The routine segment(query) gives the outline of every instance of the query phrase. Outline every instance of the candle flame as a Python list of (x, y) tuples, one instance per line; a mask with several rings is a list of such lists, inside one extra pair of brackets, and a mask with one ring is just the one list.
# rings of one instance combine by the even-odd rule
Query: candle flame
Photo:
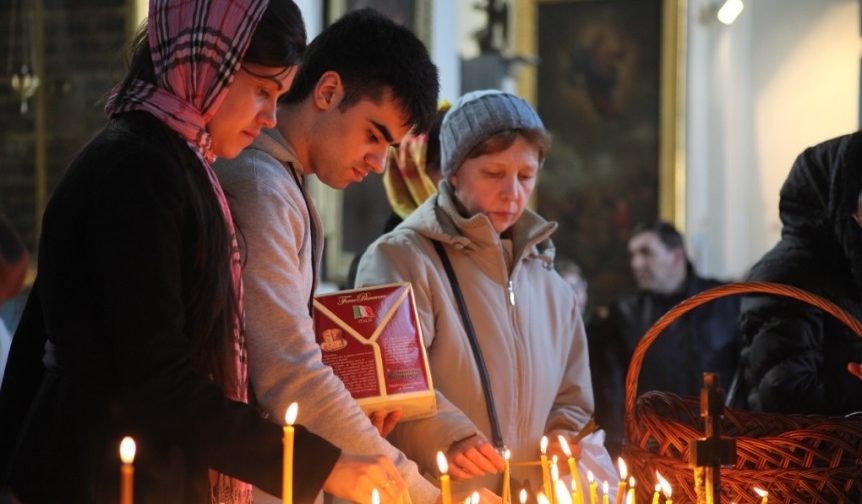
[(756, 494), (760, 497), (764, 497), (768, 496), (768, 492), (758, 487), (754, 487), (753, 489)]
[(509, 461), (511, 458), (511, 452), (509, 449), (505, 449), (503, 453), (503, 456), (506, 461)]
[(672, 488), (669, 482), (656, 470), (656, 475), (660, 486), (662, 491), (667, 499), (671, 498), (672, 494)]
[(627, 470), (627, 466), (622, 457), (618, 457), (618, 463), (619, 471), (621, 476), (621, 480), (626, 480), (628, 474)]
[(437, 451), (437, 464), (441, 474), (448, 474), (448, 463), (446, 458), (442, 451)]
[(629, 483), (629, 487), (634, 488), (635, 486), (635, 478), (632, 476), (630, 476), (628, 481)]
[(572, 498), (564, 482), (558, 479), (554, 484), (555, 496), (557, 500), (555, 501), (559, 504), (572, 504)]
[(478, 504), (480, 501), (480, 495), (478, 491), (474, 491), (471, 495), (471, 504)]
[(379, 492), (377, 488), (373, 488), (371, 496), (371, 500), (372, 504), (380, 504), (380, 496)]
[(662, 488), (660, 484), (657, 483), (654, 488), (655, 492), (657, 493), (661, 492)]
[(526, 489), (522, 488), (519, 493), (519, 500), (520, 504), (526, 504), (528, 495)]
[(135, 457), (136, 451), (136, 444), (132, 437), (127, 436), (122, 439), (119, 450), (121, 459), (124, 464), (129, 464), (133, 463)]
[(554, 462), (551, 466), (550, 470), (551, 476), (552, 481), (555, 482), (559, 480), (559, 470), (558, 466), (556, 462)]
[(540, 504), (550, 504), (550, 503), (549, 499), (541, 492), (537, 494), (537, 503)]
[(588, 470), (587, 475), (588, 481), (591, 485), (594, 481), (594, 476), (592, 472)]
[(298, 406), (297, 402), (292, 402), (287, 409), (285, 417), (285, 421), (286, 425), (291, 426), (295, 423), (298, 413)]
[(547, 452), (548, 444), (548, 440), (547, 436), (543, 436), (541, 439), (540, 444), (540, 450), (542, 455), (545, 455)]
[(604, 495), (608, 495), (609, 489), (609, 484), (607, 480), (605, 480), (603, 484), (603, 493)]
[(572, 456), (572, 453), (568, 443), (566, 439), (563, 435), (558, 435), (558, 439), (562, 450), (567, 458)]

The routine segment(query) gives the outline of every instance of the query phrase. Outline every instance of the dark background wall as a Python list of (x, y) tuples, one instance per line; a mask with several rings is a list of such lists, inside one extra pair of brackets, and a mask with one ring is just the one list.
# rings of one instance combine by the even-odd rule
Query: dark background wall
[[(131, 0), (41, 0), (41, 16), (37, 14), (36, 0), (3, 0), (0, 4), (0, 137), (0, 211), (9, 217), (32, 251), (36, 247), (38, 206), (37, 145), (44, 145), (44, 196), (51, 194), (65, 167), (77, 151), (105, 122), (103, 110), (105, 95), (125, 71), (124, 46), (130, 35)], [(19, 71), (22, 61), (22, 50), (28, 43), (32, 48), (31, 57), (42, 58), (41, 93), (30, 99), (27, 114), (20, 113), (20, 101), (11, 87), (11, 73)], [(37, 117), (39, 99), (44, 109), (43, 128), (39, 131)], [(38, 29), (42, 26), (44, 44), (38, 44)]]

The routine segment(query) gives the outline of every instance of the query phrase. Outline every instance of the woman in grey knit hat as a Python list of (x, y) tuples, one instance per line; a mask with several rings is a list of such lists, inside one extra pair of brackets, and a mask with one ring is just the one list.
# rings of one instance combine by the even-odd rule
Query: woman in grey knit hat
[[(438, 450), (448, 454), (449, 471), (461, 489), (485, 487), (502, 492), (503, 446), (511, 450), (512, 461), (538, 460), (540, 440), (546, 434), (550, 440), (548, 455), (563, 454), (557, 437), (562, 436), (576, 453), (580, 448), (574, 437), (593, 415), (593, 399), (585, 334), (574, 292), (553, 268), (554, 249), (550, 236), (558, 226), (526, 208), (550, 145), (550, 137), (533, 108), (522, 98), (497, 90), (471, 92), (459, 99), (445, 117), (440, 132), (442, 176), (438, 194), (429, 199), (394, 230), (376, 241), (365, 254), (358, 268), (357, 286), (406, 281), (412, 282), (440, 410), (434, 417), (401, 423), (389, 438), (423, 469), (437, 475), (435, 455)], [(512, 478), (528, 481), (535, 491), (542, 487), (542, 474), (536, 466), (513, 468)], [(463, 293), (465, 320), (454, 291)], [(466, 326), (471, 326), (477, 351), (473, 350)], [(447, 273), (445, 263), (449, 261), (454, 281)]]

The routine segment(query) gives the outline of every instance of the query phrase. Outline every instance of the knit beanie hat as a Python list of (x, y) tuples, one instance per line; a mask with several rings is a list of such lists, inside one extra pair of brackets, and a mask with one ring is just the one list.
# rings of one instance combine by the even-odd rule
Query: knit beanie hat
[(473, 148), (492, 136), (502, 131), (516, 129), (533, 129), (544, 130), (544, 125), (536, 112), (524, 99), (515, 95), (497, 90), (480, 90), (465, 94), (456, 102), (446, 115), (443, 121), (440, 134), (441, 150), (441, 170), (444, 178), (448, 179), (461, 165)]

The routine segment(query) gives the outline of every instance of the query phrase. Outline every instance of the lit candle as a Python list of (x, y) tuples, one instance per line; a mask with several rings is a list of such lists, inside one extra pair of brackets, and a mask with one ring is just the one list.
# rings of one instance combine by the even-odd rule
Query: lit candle
[(121, 481), (120, 504), (133, 504), (133, 484), (134, 470), (133, 463), (136, 451), (136, 446), (134, 440), (127, 436), (122, 439), (119, 450), (122, 463), (121, 470)]
[(664, 494), (665, 498), (665, 504), (672, 504), (672, 488), (669, 482), (656, 470), (656, 475), (660, 485), (661, 489)]
[(377, 488), (373, 488), (372, 490), (371, 499), (371, 503), (374, 504), (380, 504), (380, 497), (379, 492)]
[(587, 475), (589, 487), (590, 504), (598, 504), (598, 484), (595, 480), (593, 473), (590, 471), (588, 471)]
[(557, 504), (573, 504), (572, 500), (565, 483), (561, 480), (557, 479), (554, 483), (555, 497)]
[(440, 473), (440, 486), (442, 498), (442, 504), (451, 504), (451, 494), (450, 477), (448, 474), (448, 463), (446, 458), (442, 451), (437, 451), (437, 462)]
[(526, 489), (522, 488), (519, 493), (519, 500), (520, 504), (526, 504), (528, 495)]
[(656, 484), (654, 489), (654, 493), (652, 499), (651, 504), (660, 504), (660, 498), (661, 486), (660, 484)]
[(753, 488), (756, 494), (761, 497), (761, 504), (768, 504), (768, 493), (767, 491), (757, 487)]
[(615, 504), (623, 504), (624, 496), (625, 498), (626, 489), (627, 467), (623, 459), (620, 456), (618, 459), (618, 464), (620, 475), (620, 481), (618, 482), (618, 486), (617, 495), (615, 500)]
[(470, 500), (471, 500), (471, 504), (479, 504), (480, 500), (480, 495), (478, 491), (474, 491), (471, 495)]
[(543, 490), (547, 499), (549, 495), (551, 495), (552, 490), (550, 481), (549, 464), (547, 454), (548, 440), (547, 436), (542, 436), (540, 444), (540, 450), (541, 454), (540, 459), (542, 471), (543, 483)]
[(502, 494), (502, 504), (511, 504), (510, 474), (510, 463), (511, 453), (509, 449), (505, 449), (503, 453), (504, 463), (503, 485)]
[(541, 492), (539, 492), (536, 497), (537, 497), (537, 503), (540, 504), (550, 504), (550, 502), (548, 498)]
[(550, 466), (551, 482), (551, 486), (553, 491), (549, 498), (552, 504), (560, 504), (556, 498), (556, 483), (559, 479), (560, 475), (559, 471), (558, 456), (554, 454), (551, 459)]
[(584, 504), (582, 488), (579, 488), (581, 484), (579, 475), (579, 471), (577, 461), (574, 457), (565, 436), (559, 434), (558, 438), (562, 450), (566, 456), (572, 479), (572, 490), (573, 500), (575, 504)]
[(629, 487), (626, 498), (626, 504), (636, 504), (635, 481), (634, 477), (630, 475), (628, 482)]
[(293, 452), (294, 444), (294, 429), (293, 424), (295, 423), (298, 413), (298, 404), (294, 402), (289, 405), (285, 415), (285, 424), (283, 428), (283, 433), (284, 437), (283, 441), (284, 445), (283, 458), (283, 485), (282, 496), (283, 504), (292, 504), (292, 492), (293, 488), (292, 481)]
[(602, 504), (610, 504), (609, 491), (609, 484), (607, 480), (606, 479), (603, 483), (602, 490), (603, 493), (602, 498)]

